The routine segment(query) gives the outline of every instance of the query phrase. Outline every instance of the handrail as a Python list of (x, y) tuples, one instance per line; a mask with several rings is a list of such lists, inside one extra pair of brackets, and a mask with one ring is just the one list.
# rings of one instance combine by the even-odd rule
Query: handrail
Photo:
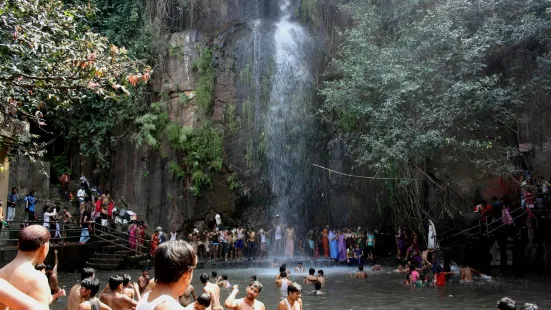
[[(133, 252), (134, 252), (138, 251), (136, 249), (132, 249), (120, 244), (108, 239), (104, 238), (99, 235), (96, 235), (97, 238), (102, 240), (113, 244), (123, 248), (129, 250)], [(148, 254), (146, 250), (145, 254)]]
[[(129, 242), (129, 239), (122, 238), (111, 233), (110, 233), (103, 231), (102, 233), (115, 238), (116, 239), (126, 242)], [(106, 226), (103, 226), (97, 223), (94, 223), (94, 231), (98, 231), (99, 230), (95, 227), (98, 226), (102, 228), (106, 228)], [(149, 247), (145, 246), (146, 245), (141, 245), (136, 242), (136, 246), (138, 246), (146, 250), (147, 251)], [(115, 230), (117, 233), (121, 233), (130, 236), (130, 235), (124, 232), (119, 231)], [(103, 240), (107, 240), (105, 239), (100, 237), (100, 235), (96, 234), (96, 238), (97, 237)], [(143, 239), (145, 244), (145, 241), (147, 241), (147, 239)], [(108, 227), (107, 227), (108, 229), (112, 230), (114, 230)], [(132, 249), (130, 249), (133, 251), (136, 251)], [(119, 244), (120, 246), (125, 247), (123, 246)], [(136, 236), (136, 240), (138, 239)]]

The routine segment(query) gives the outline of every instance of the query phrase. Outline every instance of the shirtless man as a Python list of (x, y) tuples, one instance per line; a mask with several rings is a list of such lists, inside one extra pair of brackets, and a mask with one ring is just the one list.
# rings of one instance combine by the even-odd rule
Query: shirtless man
[(323, 285), (326, 283), (326, 279), (324, 277), (324, 271), (320, 269), (321, 270), (318, 270), (317, 280)]
[(259, 295), (262, 289), (262, 284), (257, 281), (250, 285), (246, 289), (247, 294), (245, 298), (235, 299), (239, 291), (237, 286), (235, 284), (232, 292), (225, 301), (225, 305), (228, 309), (245, 310), (265, 310), (264, 304), (256, 299)]
[(58, 265), (58, 251), (54, 249), (54, 265), (52, 269), (51, 265), (46, 266), (45, 273), (47, 277), (51, 292), (52, 295), (56, 294), (60, 289), (58, 283), (57, 269)]
[(142, 274), (138, 279), (139, 292), (143, 297), (144, 292), (150, 281), (149, 273), (149, 269), (148, 267), (144, 267), (142, 270)]
[(295, 283), (288, 285), (287, 292), (287, 298), (283, 299), (278, 305), (278, 306), (277, 310), (302, 310), (301, 290), (301, 286)]
[(358, 267), (358, 271), (353, 275), (353, 278), (360, 279), (364, 279), (368, 278), (368, 276), (366, 272), (364, 271), (364, 267), (363, 265), (359, 265)]
[(325, 293), (321, 291), (321, 283), (318, 281), (317, 280), (314, 284), (315, 290), (310, 293), (312, 295), (324, 295)]
[(304, 283), (306, 284), (310, 284), (314, 283), (319, 280), (318, 279), (314, 274), (315, 274), (315, 269), (311, 268), (309, 270), (309, 275), (304, 277)]
[(104, 290), (100, 296), (100, 301), (108, 305), (110, 308), (118, 310), (121, 309), (133, 309), (137, 304), (137, 302), (130, 298), (128, 295), (124, 294), (123, 287), (123, 277), (119, 275), (114, 275), (109, 280), (108, 287), (110, 288), (110, 292), (108, 293), (105, 292), (107, 288), (107, 286)]
[(200, 277), (200, 281), (204, 284), (203, 293), (208, 293), (211, 297), (211, 308), (214, 310), (219, 310), (224, 309), (221, 307), (220, 300), (220, 288), (215, 284), (209, 282), (209, 276), (205, 273), (203, 273)]
[(83, 302), (78, 306), (78, 310), (111, 310), (113, 309), (103, 303), (97, 298), (95, 296), (99, 290), (100, 284), (99, 280), (95, 278), (87, 278), (83, 280), (82, 279), (79, 291)]
[(46, 310), (50, 309), (47, 306), (39, 304), (36, 300), (24, 294), (20, 291), (14, 287), (4, 279), (0, 279), (0, 300), (3, 304), (11, 309), (28, 310)]
[[(191, 285), (189, 285), (189, 286), (186, 290), (183, 295), (179, 297), (179, 301), (182, 306), (185, 307), (186, 307), (191, 304), (198, 300), (193, 286)], [(209, 306), (210, 304), (210, 295), (209, 297)], [(192, 297), (193, 299), (193, 300), (191, 299)]]
[(131, 282), (131, 276), (128, 274), (124, 274), (122, 275), (121, 275), (123, 279), (123, 293), (130, 297), (130, 298), (135, 300), (138, 301), (142, 298), (139, 292), (139, 287), (137, 283), (133, 282)]
[(302, 264), (302, 262), (298, 262), (296, 267), (295, 268), (295, 272), (304, 272), (303, 262)]
[[(80, 292), (81, 284), (81, 282), (75, 284), (70, 290), (68, 297), (67, 310), (78, 310), (79, 305), (83, 302)], [(94, 269), (89, 267), (86, 267), (81, 270), (81, 281), (87, 278), (94, 278), (95, 274), (95, 270)]]
[(185, 308), (187, 310), (205, 310), (209, 308), (211, 304), (211, 298), (209, 294), (205, 293), (204, 293), (199, 296), (196, 301)]
[[(50, 233), (45, 227), (38, 225), (30, 225), (22, 230), (19, 236), (18, 249), (17, 257), (0, 270), (0, 278), (5, 280), (23, 293), (34, 299), (42, 305), (47, 306), (55, 299), (61, 296), (65, 296), (65, 291), (61, 290), (56, 295), (52, 296), (50, 290), (47, 278), (41, 272), (36, 270), (34, 266), (43, 262), (47, 255), (49, 250), (49, 245)], [(0, 305), (0, 309), (6, 309), (6, 305)]]
[(482, 276), (484, 275), (479, 271), (472, 268), (468, 266), (461, 266), (460, 271), (460, 281), (465, 282), (473, 282), (473, 273), (476, 273)]

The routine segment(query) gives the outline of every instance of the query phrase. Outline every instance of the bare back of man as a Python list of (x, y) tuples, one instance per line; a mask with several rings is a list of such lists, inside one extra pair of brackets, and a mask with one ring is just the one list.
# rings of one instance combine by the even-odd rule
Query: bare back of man
[(222, 309), (220, 302), (220, 289), (218, 285), (208, 282), (207, 283), (203, 289), (203, 293), (208, 293), (211, 297), (211, 307), (213, 310)]
[(364, 279), (368, 278), (368, 276), (366, 272), (364, 271), (359, 271), (355, 273), (354, 278), (359, 279)]
[(120, 310), (133, 309), (137, 303), (127, 295), (123, 293), (116, 292), (110, 291), (112, 292), (101, 294), (100, 300), (112, 309), (116, 310)]
[(79, 305), (83, 302), (80, 292), (81, 285), (79, 284), (75, 284), (70, 290), (68, 296), (67, 306), (67, 310), (77, 310), (79, 309)]
[(197, 300), (197, 299), (194, 288), (192, 285), (189, 285), (189, 286), (184, 293), (179, 299), (180, 304), (184, 307), (186, 307), (192, 303)]
[(311, 275), (309, 275), (304, 277), (304, 283), (307, 284), (312, 284), (316, 282), (317, 280), (318, 282), (318, 277)]
[[(31, 261), (22, 263), (16, 259), (0, 270), (0, 277), (8, 282), (23, 293), (33, 298), (41, 304), (48, 306), (52, 301), (52, 297), (47, 277), (41, 272), (35, 269)], [(6, 306), (0, 306), (0, 309), (6, 309)]]

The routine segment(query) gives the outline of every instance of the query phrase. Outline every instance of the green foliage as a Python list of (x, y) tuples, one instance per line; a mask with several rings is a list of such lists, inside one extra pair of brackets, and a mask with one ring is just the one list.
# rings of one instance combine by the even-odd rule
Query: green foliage
[(184, 93), (180, 93), (179, 96), (179, 103), (183, 105), (187, 104), (190, 100), (190, 98)]
[(237, 173), (234, 172), (234, 173), (228, 175), (227, 178), (227, 183), (231, 190), (235, 190), (239, 189), (242, 185), (238, 180), (238, 176)]
[[(453, 175), (459, 158), (467, 158), (479, 171), (480, 175), (496, 173), (505, 174), (515, 170), (511, 159), (518, 154), (516, 150), (515, 131), (522, 107), (533, 99), (532, 94), (541, 92), (541, 84), (533, 81), (539, 77), (550, 75), (549, 67), (543, 66), (544, 56), (551, 41), (547, 34), (551, 29), (549, 19), (543, 14), (550, 3), (537, 0), (509, 0), (501, 1), (469, 0), (373, 1), (355, 0), (345, 6), (354, 16), (357, 25), (344, 33), (345, 41), (340, 48), (340, 55), (332, 63), (333, 76), (340, 78), (326, 82), (322, 92), (326, 99), (322, 114), (340, 129), (358, 159), (358, 164), (368, 163), (375, 168), (389, 169), (394, 164), (400, 169), (425, 165), (429, 159), (436, 176)], [(550, 95), (547, 88), (543, 97)]]
[(168, 168), (173, 177), (191, 181), (191, 188), (194, 194), (198, 196), (201, 194), (201, 190), (211, 185), (210, 172), (218, 172), (222, 169), (223, 161), (223, 132), (213, 126), (209, 121), (205, 121), (197, 127), (189, 127), (181, 126), (170, 121), (168, 115), (166, 102), (162, 101), (161, 102), (152, 104), (149, 112), (135, 119), (138, 126), (138, 131), (135, 137), (139, 145), (144, 143), (153, 147), (162, 152), (161, 144), (165, 140), (168, 145), (177, 155), (175, 160), (169, 162)]
[[(110, 44), (108, 39), (92, 31), (87, 21), (94, 18), (95, 11), (90, 6), (73, 6), (57, 1), (4, 1), (0, 3), (0, 42), (0, 103), (2, 107), (2, 118), (9, 119), (16, 124), (20, 122), (33, 122), (44, 131), (55, 129), (68, 129), (71, 122), (81, 117), (88, 117), (97, 123), (92, 126), (100, 126), (101, 122), (94, 118), (101, 114), (85, 115), (76, 114), (103, 100), (113, 106), (128, 100), (132, 100), (135, 86), (147, 83), (150, 77), (149, 69), (139, 62), (130, 58), (126, 50)], [(34, 144), (25, 143), (11, 149), (18, 153), (31, 156), (37, 155), (40, 148), (29, 148)], [(15, 137), (28, 141), (34, 138), (27, 133), (19, 131), (17, 126), (13, 126)], [(87, 137), (103, 133), (99, 130), (79, 133)], [(60, 132), (70, 137), (83, 128), (78, 128), (70, 132)], [(54, 125), (48, 128), (45, 120)]]
[(138, 127), (138, 130), (135, 135), (137, 145), (143, 145), (144, 143), (157, 149), (159, 149), (161, 144), (162, 134), (165, 131), (166, 127), (170, 122), (166, 102), (160, 101), (162, 102), (155, 102), (151, 104), (149, 112), (143, 114), (134, 120)]
[(300, 16), (303, 23), (310, 23), (316, 27), (320, 25), (322, 21), (323, 15), (322, 7), (319, 0), (302, 0), (300, 8), (299, 16)]
[(196, 99), (197, 105), (202, 114), (206, 116), (211, 116), (214, 100), (214, 91), (216, 75), (212, 62), (212, 51), (208, 48), (204, 48), (201, 52), (200, 59), (192, 66), (199, 72), (199, 78), (196, 91)]
[(236, 108), (235, 104), (231, 103), (227, 105), (225, 113), (225, 117), (226, 123), (227, 123), (230, 130), (233, 134), (237, 133), (237, 132), (239, 128), (239, 123), (237, 119), (237, 115)]
[(66, 154), (63, 154), (59, 156), (54, 156), (50, 163), (53, 169), (55, 170), (56, 176), (60, 176), (62, 174), (66, 172), (70, 174), (71, 172), (70, 168), (69, 168)]

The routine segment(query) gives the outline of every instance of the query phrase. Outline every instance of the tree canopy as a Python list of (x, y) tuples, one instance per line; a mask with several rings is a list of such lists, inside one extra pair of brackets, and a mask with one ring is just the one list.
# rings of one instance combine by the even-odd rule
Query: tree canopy
[(43, 149), (23, 127), (26, 122), (32, 122), (46, 133), (50, 128), (45, 120), (50, 119), (54, 122), (62, 123), (77, 112), (79, 106), (96, 101), (106, 102), (113, 105), (128, 98), (134, 88), (149, 81), (151, 69), (140, 62), (130, 58), (126, 49), (109, 43), (108, 39), (93, 31), (87, 22), (94, 17), (95, 9), (89, 6), (79, 6), (67, 5), (60, 1), (30, 0), (4, 1), (0, 4), (0, 96), (2, 129), (12, 136), (10, 140), (11, 149), (30, 156), (40, 155)]
[(549, 1), (531, 0), (488, 1), (484, 0), (444, 0), (373, 1), (355, 0), (345, 6), (353, 15), (357, 24), (345, 33), (339, 56), (332, 63), (333, 74), (338, 77), (327, 82), (322, 92), (326, 99), (322, 114), (339, 127), (357, 156), (359, 164), (367, 163), (376, 168), (408, 167), (429, 165), (434, 173), (452, 175), (458, 161), (466, 159), (480, 170), (481, 175), (491, 173), (506, 174), (516, 170), (512, 159), (518, 155), (518, 123), (523, 106), (533, 99), (533, 94), (541, 91), (541, 76), (549, 76), (548, 58), (551, 24), (544, 11), (550, 6)]

